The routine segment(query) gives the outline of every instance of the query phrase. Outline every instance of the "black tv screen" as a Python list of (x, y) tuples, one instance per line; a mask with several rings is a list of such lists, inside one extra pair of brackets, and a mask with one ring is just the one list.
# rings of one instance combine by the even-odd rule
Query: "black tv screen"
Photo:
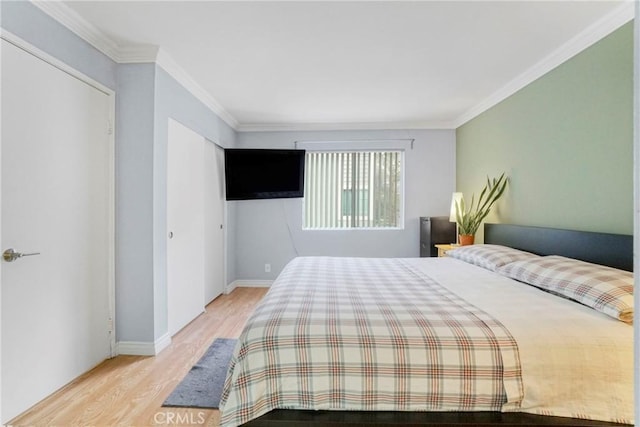
[(261, 149), (224, 149), (226, 200), (241, 200), (303, 197), (304, 193), (305, 150)]

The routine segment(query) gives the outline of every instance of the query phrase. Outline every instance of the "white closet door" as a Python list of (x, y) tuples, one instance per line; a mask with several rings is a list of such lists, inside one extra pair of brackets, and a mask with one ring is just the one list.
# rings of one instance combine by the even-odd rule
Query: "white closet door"
[(205, 139), (193, 131), (170, 118), (168, 127), (167, 194), (167, 246), (168, 326), (169, 332), (172, 336), (204, 311), (204, 252), (205, 248), (204, 227), (204, 153)]
[(224, 219), (224, 192), (223, 188), (224, 154), (223, 149), (208, 141), (205, 145), (205, 190), (204, 194), (205, 206), (205, 300), (207, 304), (224, 292), (224, 231), (223, 227)]
[(2, 262), (2, 344), (1, 366), (2, 392), (2, 423), (6, 422), (110, 356), (109, 312), (111, 265), (111, 148), (108, 127), (112, 101), (109, 95), (3, 40), (2, 49), (1, 227), (2, 231), (1, 252), (11, 249), (23, 253), (36, 252), (40, 254)]

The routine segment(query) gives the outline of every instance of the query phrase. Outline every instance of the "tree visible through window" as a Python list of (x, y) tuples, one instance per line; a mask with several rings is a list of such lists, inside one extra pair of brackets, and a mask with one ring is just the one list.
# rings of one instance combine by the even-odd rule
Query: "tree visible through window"
[(304, 228), (311, 229), (355, 228), (395, 228), (400, 226), (402, 191), (402, 151), (362, 151), (316, 152), (308, 151), (306, 155), (305, 178), (305, 205)]

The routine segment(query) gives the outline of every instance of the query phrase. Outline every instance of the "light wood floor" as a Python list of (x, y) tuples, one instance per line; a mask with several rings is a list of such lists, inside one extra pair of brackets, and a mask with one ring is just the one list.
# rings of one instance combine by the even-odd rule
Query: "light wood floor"
[(118, 356), (104, 362), (8, 423), (17, 426), (139, 426), (168, 425), (219, 426), (219, 410), (163, 408), (162, 403), (206, 350), (214, 339), (220, 337), (234, 338), (239, 335), (247, 319), (266, 292), (266, 288), (237, 288), (231, 294), (218, 297), (206, 307), (206, 311), (172, 338), (172, 344), (155, 357), (129, 356)]

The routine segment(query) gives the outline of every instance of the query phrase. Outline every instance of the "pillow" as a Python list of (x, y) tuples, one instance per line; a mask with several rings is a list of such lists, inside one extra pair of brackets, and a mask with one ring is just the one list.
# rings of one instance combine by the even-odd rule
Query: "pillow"
[(497, 271), (497, 269), (509, 263), (525, 259), (538, 258), (538, 256), (531, 253), (508, 247), (499, 245), (487, 244), (477, 244), (457, 247), (451, 250), (447, 251), (446, 255), (484, 268), (493, 271)]
[(578, 302), (626, 323), (632, 323), (634, 306), (633, 299), (633, 273), (569, 258), (554, 255), (530, 259), (507, 264), (499, 269), (499, 273), (517, 280), (540, 288)]

